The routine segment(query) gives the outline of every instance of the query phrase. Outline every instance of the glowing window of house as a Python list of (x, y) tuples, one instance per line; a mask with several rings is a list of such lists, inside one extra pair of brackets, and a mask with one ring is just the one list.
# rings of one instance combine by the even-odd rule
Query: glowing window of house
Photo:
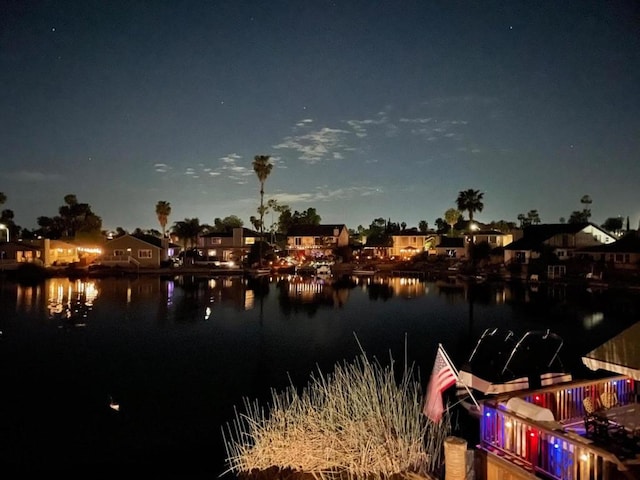
[(255, 237), (249, 237), (245, 238), (245, 245), (251, 245), (255, 244)]
[(138, 250), (138, 258), (147, 259), (148, 259), (152, 258), (152, 251), (149, 249), (142, 249)]
[(215, 238), (210, 238), (210, 243), (213, 245), (218, 245), (222, 243), (222, 239), (219, 237), (213, 237)]

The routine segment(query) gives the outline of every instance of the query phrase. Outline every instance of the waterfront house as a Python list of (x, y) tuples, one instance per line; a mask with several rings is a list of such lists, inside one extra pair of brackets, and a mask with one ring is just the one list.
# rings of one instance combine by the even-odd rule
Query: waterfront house
[(19, 263), (30, 262), (43, 265), (42, 252), (40, 246), (27, 243), (20, 241), (12, 241), (8, 242), (0, 243), (0, 263), (3, 269), (11, 268), (15, 268)]
[(287, 249), (290, 255), (299, 257), (312, 258), (322, 257), (334, 255), (337, 248), (348, 246), (349, 242), (349, 233), (345, 224), (325, 224), (323, 225), (294, 225), (287, 231)]
[(487, 243), (491, 249), (504, 247), (513, 242), (513, 233), (505, 233), (498, 230), (488, 229), (482, 229), (480, 230), (471, 230), (467, 235), (468, 241), (476, 244), (483, 243)]
[(435, 231), (427, 232), (423, 232), (408, 230), (392, 235), (392, 245), (389, 249), (388, 256), (403, 260), (408, 260), (415, 255), (425, 252), (436, 255), (436, 246), (439, 242), (440, 237)]
[(504, 249), (504, 264), (516, 263), (526, 265), (533, 259), (538, 258), (544, 249), (551, 249), (561, 262), (571, 258), (576, 250), (587, 247), (610, 244), (616, 241), (616, 237), (605, 230), (591, 223), (568, 223), (564, 224), (552, 224), (532, 225), (524, 228), (522, 237), (506, 245)]
[(104, 245), (102, 255), (98, 257), (97, 263), (107, 266), (135, 267), (144, 268), (159, 268), (163, 259), (167, 255), (166, 250), (163, 246), (163, 242), (169, 244), (168, 239), (164, 239), (149, 235), (133, 236), (135, 235), (126, 234), (108, 241)]
[(221, 262), (234, 262), (238, 264), (243, 261), (250, 251), (251, 247), (259, 241), (261, 237), (261, 233), (245, 228), (237, 227), (230, 231), (216, 232), (211, 232), (198, 237), (197, 247), (203, 258), (210, 259)]
[(583, 258), (588, 258), (599, 264), (601, 269), (612, 269), (616, 271), (633, 272), (638, 272), (640, 269), (640, 232), (637, 231), (627, 232), (627, 234), (613, 243), (598, 245), (577, 249), (574, 254)]

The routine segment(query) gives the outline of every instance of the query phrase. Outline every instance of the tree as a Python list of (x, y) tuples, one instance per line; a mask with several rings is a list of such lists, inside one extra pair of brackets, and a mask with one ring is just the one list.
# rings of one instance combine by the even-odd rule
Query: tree
[(589, 206), (591, 205), (592, 201), (591, 197), (589, 195), (585, 195), (579, 200), (583, 205), (582, 211), (573, 211), (567, 223), (588, 223), (591, 216), (591, 211)]
[(622, 217), (611, 217), (606, 219), (602, 226), (604, 229), (617, 235), (621, 233), (623, 226), (623, 222)]
[(529, 223), (529, 224), (533, 224), (536, 225), (541, 223), (540, 217), (538, 211), (534, 209), (535, 210), (530, 210), (527, 214), (527, 219)]
[(428, 222), (424, 220), (421, 220), (418, 224), (418, 228), (421, 233), (426, 233), (428, 230)]
[(504, 220), (500, 220), (498, 221), (493, 221), (488, 224), (489, 228), (493, 229), (498, 230), (504, 233), (508, 233), (513, 230), (517, 228), (515, 222), (509, 222)]
[(319, 225), (321, 221), (321, 217), (317, 213), (315, 208), (310, 207), (306, 210), (302, 212), (295, 211), (292, 217), (293, 224), (300, 225)]
[(435, 223), (436, 231), (439, 233), (445, 232), (449, 230), (449, 226), (446, 221), (442, 218), (441, 219), (440, 217), (436, 219), (434, 223)]
[(171, 211), (171, 206), (169, 202), (165, 201), (158, 201), (156, 205), (155, 211), (160, 225), (162, 229), (162, 237), (166, 239), (166, 227), (168, 220), (169, 215), (170, 217)]
[(580, 211), (573, 211), (570, 216), (568, 220), (568, 223), (586, 223), (589, 221), (589, 217), (587, 216), (587, 212), (584, 210)]
[(234, 228), (242, 228), (244, 224), (242, 220), (238, 216), (234, 215), (230, 215), (223, 219), (217, 218), (214, 219), (214, 225), (213, 230), (216, 232), (228, 232), (233, 231)]
[(461, 216), (461, 212), (458, 210), (453, 208), (449, 208), (445, 213), (444, 216), (445, 222), (449, 225), (450, 229), (450, 233), (454, 232), (453, 231), (454, 225), (457, 223)]
[(484, 194), (478, 190), (468, 189), (467, 190), (459, 192), (456, 202), (458, 210), (462, 211), (467, 211), (469, 214), (469, 218), (470, 222), (473, 222), (473, 214), (476, 212), (480, 212), (484, 209), (483, 198)]
[[(253, 169), (257, 176), (260, 183), (260, 204), (258, 211), (260, 218), (258, 223), (261, 240), (264, 229), (264, 217), (265, 209), (263, 201), (264, 197), (264, 184), (271, 172), (273, 165), (270, 161), (270, 155), (255, 155), (253, 163)], [(260, 252), (260, 259), (259, 264), (262, 265), (262, 252)], [(262, 245), (261, 241), (260, 245)]]
[(65, 205), (61, 206), (58, 211), (59, 215), (53, 218), (43, 217), (38, 217), (38, 224), (40, 227), (36, 233), (41, 236), (51, 239), (58, 239), (62, 237), (66, 237), (77, 238), (80, 232), (83, 237), (100, 236), (102, 228), (102, 222), (101, 218), (93, 213), (90, 206), (86, 203), (79, 203), (75, 194), (69, 194), (64, 197)]
[(0, 192), (0, 205), (6, 203), (7, 199), (6, 193)]
[(178, 238), (182, 240), (185, 252), (190, 248), (188, 247), (194, 248), (197, 246), (198, 238), (202, 231), (203, 227), (200, 223), (198, 218), (185, 218), (184, 221), (179, 221), (175, 222), (172, 231)]

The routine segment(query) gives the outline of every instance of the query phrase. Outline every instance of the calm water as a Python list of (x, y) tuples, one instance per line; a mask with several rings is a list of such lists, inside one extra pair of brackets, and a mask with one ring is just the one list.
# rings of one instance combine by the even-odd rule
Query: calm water
[[(592, 292), (560, 286), (533, 292), (525, 286), (483, 285), (473, 289), (444, 287), (435, 283), (406, 278), (369, 279), (342, 287), (309, 281), (300, 284), (283, 278), (249, 282), (241, 278), (143, 277), (77, 280), (53, 278), (34, 286), (22, 286), (0, 278), (0, 372), (1, 376), (0, 465), (27, 471), (126, 472), (130, 466), (143, 467), (146, 472), (178, 472), (209, 479), (224, 473), (226, 460), (221, 428), (234, 419), (234, 407), (242, 408), (242, 398), (256, 399), (265, 405), (271, 399), (271, 389), (282, 390), (290, 384), (305, 387), (312, 372), (330, 373), (336, 363), (350, 362), (361, 353), (358, 341), (368, 356), (387, 364), (392, 357), (401, 368), (406, 360), (415, 366), (425, 387), (439, 341), (457, 363), (467, 358), (479, 335), (488, 327), (511, 328), (515, 333), (550, 328), (566, 340), (560, 357), (576, 376), (589, 373), (580, 364), (579, 357), (639, 319), (640, 301), (638, 293), (609, 291)], [(108, 407), (111, 398), (121, 405), (119, 413)]]

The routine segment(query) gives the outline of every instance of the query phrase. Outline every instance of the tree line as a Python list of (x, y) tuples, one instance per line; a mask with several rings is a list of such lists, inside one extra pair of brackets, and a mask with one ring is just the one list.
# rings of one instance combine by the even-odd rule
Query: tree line
[[(37, 218), (38, 228), (30, 230), (17, 225), (14, 220), (14, 211), (4, 208), (0, 213), (0, 223), (9, 229), (11, 238), (33, 239), (38, 238), (60, 239), (72, 238), (98, 241), (105, 237), (116, 237), (130, 233), (134, 235), (152, 235), (158, 237), (167, 237), (168, 231), (183, 241), (185, 249), (196, 245), (198, 236), (209, 233), (228, 232), (235, 228), (244, 227), (244, 223), (236, 214), (214, 219), (213, 224), (201, 223), (199, 218), (185, 218), (168, 227), (172, 209), (169, 201), (161, 200), (155, 204), (155, 213), (161, 230), (136, 228), (132, 233), (118, 226), (114, 232), (103, 231), (101, 217), (95, 214), (88, 203), (79, 202), (76, 194), (68, 194), (63, 198), (64, 204), (58, 208), (58, 214), (52, 217), (42, 216)], [(405, 222), (395, 222), (381, 217), (373, 219), (367, 228), (361, 225), (354, 229), (348, 229), (353, 238), (366, 236), (369, 241), (383, 244), (389, 241), (392, 235), (404, 232), (426, 233), (433, 230), (437, 233), (455, 234), (468, 228), (474, 223), (474, 214), (484, 210), (484, 193), (475, 189), (467, 189), (459, 192), (455, 202), (456, 208), (447, 209), (442, 217), (437, 218), (431, 230), (426, 220), (420, 220), (417, 227), (408, 228)], [(253, 228), (273, 244), (279, 236), (285, 235), (293, 225), (321, 225), (321, 217), (315, 209), (310, 207), (303, 211), (293, 210), (289, 205), (281, 204), (274, 197), (264, 202), (266, 182), (273, 168), (269, 155), (255, 155), (252, 165), (259, 182), (259, 204), (256, 210), (258, 216), (251, 216), (249, 221)], [(486, 227), (505, 232), (541, 223), (540, 215), (535, 208), (525, 214), (521, 213), (517, 218), (519, 223), (502, 220), (489, 222)], [(592, 198), (585, 194), (580, 200), (583, 209), (573, 211), (567, 220), (560, 218), (559, 223), (581, 223), (590, 221)], [(622, 217), (609, 217), (601, 226), (608, 231), (618, 235), (624, 231)], [(6, 204), (8, 197), (0, 191), (0, 205)], [(264, 220), (271, 214), (272, 221), (267, 227)], [(627, 217), (625, 230), (629, 230), (629, 218)]]

